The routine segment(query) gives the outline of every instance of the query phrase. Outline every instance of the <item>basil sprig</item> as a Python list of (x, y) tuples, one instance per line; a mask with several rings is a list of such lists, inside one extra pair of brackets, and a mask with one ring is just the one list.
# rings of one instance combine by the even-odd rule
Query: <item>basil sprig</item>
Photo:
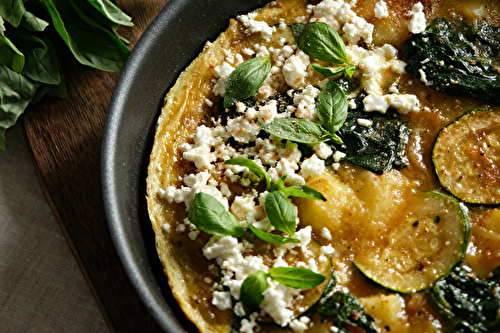
[(269, 286), (267, 278), (269, 278), (288, 287), (305, 290), (315, 287), (322, 283), (326, 278), (326, 276), (321, 274), (316, 273), (308, 269), (299, 267), (276, 267), (269, 269), (268, 273), (258, 271), (248, 276), (242, 283), (240, 293), (240, 299), (245, 310), (249, 314), (255, 311), (260, 305), (264, 298), (263, 293)]
[(286, 178), (286, 175), (283, 176), (275, 182), (271, 184), (271, 179), (268, 173), (253, 161), (249, 159), (245, 158), (232, 158), (234, 159), (229, 159), (224, 162), (224, 165), (238, 165), (248, 167), (251, 172), (260, 177), (266, 180), (266, 191), (273, 192), (283, 192), (287, 198), (289, 196), (296, 197), (300, 197), (309, 198), (309, 199), (326, 201), (326, 198), (318, 191), (306, 185), (295, 185), (288, 187), (284, 187), (284, 182)]
[(235, 102), (244, 100), (255, 95), (267, 77), (270, 72), (271, 66), (270, 57), (256, 57), (239, 64), (231, 73), (228, 80), (224, 98), (223, 105), (226, 109), (235, 103)]
[(314, 65), (312, 67), (321, 74), (327, 76), (333, 76), (345, 72), (351, 77), (358, 67), (348, 61), (344, 42), (336, 31), (327, 23), (314, 21), (307, 24), (294, 23), (291, 27), (298, 47), (305, 53), (315, 59), (335, 64), (339, 64), (343, 66), (332, 68), (322, 67)]
[(292, 118), (278, 118), (262, 126), (261, 129), (281, 139), (308, 144), (318, 144), (318, 143), (331, 140), (338, 144), (343, 144), (342, 140), (335, 132), (342, 127), (347, 117), (348, 104), (346, 96), (340, 87), (334, 81), (329, 81), (322, 90), (317, 99), (317, 112), (320, 125), (306, 119)]

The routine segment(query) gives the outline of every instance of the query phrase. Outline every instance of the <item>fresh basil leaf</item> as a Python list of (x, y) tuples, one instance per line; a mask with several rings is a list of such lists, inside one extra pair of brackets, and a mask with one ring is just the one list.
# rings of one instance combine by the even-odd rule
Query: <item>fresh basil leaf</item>
[(322, 193), (306, 185), (294, 185), (292, 186), (283, 188), (282, 191), (286, 196), (301, 197), (316, 200), (328, 201), (327, 200), (323, 195)]
[(300, 243), (300, 240), (294, 237), (287, 237), (279, 235), (271, 234), (255, 228), (249, 223), (248, 222), (248, 226), (250, 230), (254, 233), (256, 237), (263, 241), (277, 245), (281, 245), (289, 243)]
[(12, 43), (10, 39), (3, 35), (0, 35), (0, 65), (3, 65), (16, 72), (19, 73), (23, 70), (25, 62), (25, 57), (23, 53)]
[(114, 72), (120, 71), (125, 63), (130, 51), (124, 44), (116, 34), (111, 23), (106, 18), (101, 15), (90, 16), (87, 12), (90, 12), (89, 8), (90, 4), (86, 2), (77, 4), (72, 0), (42, 0), (51, 17), (55, 28), (75, 57), (81, 64), (102, 70)]
[(259, 307), (261, 303), (264, 298), (263, 293), (268, 287), (268, 282), (267, 280), (268, 274), (262, 271), (257, 271), (257, 272), (250, 274), (243, 282), (241, 286), (240, 293), (240, 300), (247, 314), (254, 312)]
[(245, 229), (241, 226), (239, 222), (219, 201), (212, 196), (203, 192), (199, 192), (195, 196), (194, 200), (189, 211), (188, 217), (189, 221), (195, 225), (199, 229), (207, 233), (220, 237), (230, 236), (235, 237), (240, 237), (246, 233)]
[(358, 66), (354, 65), (341, 66), (335, 67), (324, 67), (313, 64), (312, 65), (313, 69), (317, 72), (325, 76), (329, 76), (330, 77), (345, 73), (351, 77), (355, 72), (357, 70)]
[(267, 190), (270, 186), (270, 177), (266, 171), (265, 171), (258, 165), (253, 161), (249, 159), (245, 158), (232, 158), (234, 159), (225, 160), (224, 165), (238, 165), (246, 167), (252, 172), (259, 177), (264, 179), (266, 182), (266, 188)]
[(327, 23), (315, 21), (307, 24), (304, 28), (298, 40), (296, 40), (298, 47), (305, 53), (313, 58), (327, 62), (341, 64), (346, 63), (350, 64), (347, 58), (344, 41), (343, 41), (335, 30)]
[(66, 87), (64, 79), (64, 78), (61, 71), (61, 80), (59, 84), (57, 85), (50, 85), (44, 84), (40, 85), (37, 91), (30, 104), (34, 104), (41, 100), (44, 96), (49, 96), (62, 99), (66, 97)]
[(296, 226), (296, 216), (294, 208), (292, 204), (282, 193), (275, 191), (267, 194), (265, 201), (265, 209), (268, 218), (271, 224), (278, 230), (287, 233), (292, 236), (294, 235)]
[(270, 57), (256, 57), (239, 64), (230, 75), (227, 84), (223, 104), (226, 109), (236, 102), (244, 100), (253, 96), (256, 94), (270, 72), (271, 66)]
[(129, 26), (133, 26), (133, 24), (130, 16), (126, 15), (119, 7), (109, 0), (86, 0), (93, 6), (103, 14), (111, 21), (119, 25)]
[(333, 67), (324, 67), (312, 64), (312, 68), (317, 72), (322, 75), (331, 77), (342, 73), (346, 71), (348, 67), (344, 66), (340, 66), (332, 68)]
[(18, 27), (20, 25), (22, 18), (26, 11), (23, 0), (2, 0), (0, 3), (0, 16), (6, 21), (14, 27)]
[(22, 27), (9, 32), (9, 36), (16, 41), (20, 50), (25, 56), (25, 62), (22, 74), (35, 81), (51, 85), (57, 85), (61, 82), (59, 61), (55, 48), (46, 34), (34, 34)]
[(272, 186), (267, 190), (270, 192), (276, 191), (280, 191), (284, 186), (284, 182), (287, 177), (287, 175), (283, 175), (282, 177), (272, 184)]
[(15, 72), (0, 64), (0, 92), (0, 100), (2, 101), (0, 104), (0, 149), (5, 150), (5, 133), (8, 128), (15, 124), (19, 116), (23, 113), (25, 109), (32, 100), (40, 84), (32, 82), (23, 76)]
[(262, 126), (261, 129), (281, 139), (308, 144), (315, 144), (329, 140), (328, 132), (323, 129), (320, 125), (305, 119), (295, 118), (278, 118)]
[(332, 134), (339, 130), (344, 124), (347, 117), (348, 103), (346, 96), (340, 87), (333, 81), (329, 81), (321, 91), (317, 99), (317, 113), (319, 121), (324, 127), (327, 130)]
[(304, 268), (300, 267), (274, 267), (269, 270), (269, 275), (273, 280), (291, 288), (302, 289), (306, 290), (317, 286), (323, 282), (326, 278), (326, 276), (321, 274), (316, 273), (309, 269)]
[(299, 41), (306, 27), (306, 24), (297, 23), (293, 23), (291, 26), (292, 31), (294, 35), (295, 40), (298, 41)]
[(30, 31), (39, 32), (43, 32), (48, 25), (49, 27), (49, 23), (37, 17), (33, 14), (30, 12), (26, 11), (22, 18), (21, 25), (23, 27)]

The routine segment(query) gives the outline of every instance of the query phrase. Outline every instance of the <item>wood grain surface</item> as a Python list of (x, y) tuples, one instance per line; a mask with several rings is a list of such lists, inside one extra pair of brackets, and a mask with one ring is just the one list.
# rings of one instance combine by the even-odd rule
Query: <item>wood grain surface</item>
[[(140, 300), (128, 279), (113, 245), (105, 217), (101, 187), (101, 145), (104, 125), (111, 96), (119, 75), (118, 73), (108, 73), (86, 68), (70, 60), (65, 60), (64, 69), (68, 92), (67, 98), (63, 100), (53, 100), (47, 99), (29, 109), (23, 117), (27, 137), (30, 145), (41, 186), (80, 267), (111, 331), (116, 332), (162, 332)], [(169, 0), (120, 0), (121, 9), (133, 18), (134, 26), (130, 28), (120, 28), (119, 33), (131, 42), (130, 47), (134, 46), (148, 25)]]

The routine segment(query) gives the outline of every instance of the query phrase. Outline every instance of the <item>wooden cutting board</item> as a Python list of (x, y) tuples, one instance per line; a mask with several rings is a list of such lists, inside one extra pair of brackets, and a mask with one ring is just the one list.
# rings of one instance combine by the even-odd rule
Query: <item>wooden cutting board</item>
[[(26, 133), (32, 152), (40, 184), (108, 325), (112, 332), (161, 332), (161, 330), (140, 300), (124, 271), (112, 242), (105, 216), (101, 188), (100, 155), (104, 125), (111, 96), (119, 75), (86, 68), (69, 59), (63, 66), (69, 95), (63, 100), (45, 100), (29, 109), (23, 117)], [(130, 28), (120, 28), (119, 33), (131, 42), (130, 47), (134, 46), (148, 25), (169, 0), (120, 0), (120, 7), (133, 18), (134, 26)]]

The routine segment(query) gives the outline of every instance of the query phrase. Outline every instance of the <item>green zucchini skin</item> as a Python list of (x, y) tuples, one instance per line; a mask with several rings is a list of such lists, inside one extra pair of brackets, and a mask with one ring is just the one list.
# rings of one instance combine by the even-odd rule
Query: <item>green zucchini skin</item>
[(436, 280), (462, 262), (466, 254), (470, 232), (470, 222), (465, 209), (458, 201), (441, 193), (435, 192), (422, 192), (416, 202), (410, 205), (399, 227), (390, 234), (385, 241), (386, 245), (372, 253), (357, 257), (353, 262), (356, 268), (367, 278), (383, 288), (402, 293), (408, 294), (421, 291), (431, 287)]
[(478, 205), (496, 206), (500, 205), (500, 107), (488, 109), (473, 109), (468, 111), (442, 129), (437, 136), (432, 151), (432, 160), (434, 172), (443, 188), (457, 198), (469, 204)]

